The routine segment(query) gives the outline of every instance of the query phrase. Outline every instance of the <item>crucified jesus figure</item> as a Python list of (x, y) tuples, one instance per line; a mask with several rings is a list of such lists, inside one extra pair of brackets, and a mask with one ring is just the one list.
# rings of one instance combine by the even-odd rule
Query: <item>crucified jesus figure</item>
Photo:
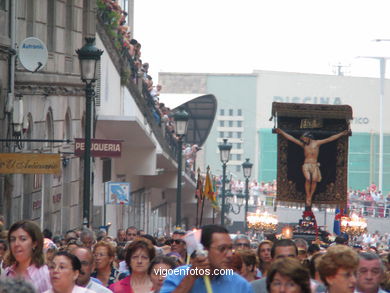
[(304, 162), (302, 166), (302, 171), (305, 178), (305, 191), (306, 195), (305, 204), (305, 210), (311, 211), (312, 202), (312, 198), (316, 188), (318, 182), (322, 181), (321, 173), (319, 168), (320, 164), (318, 162), (319, 149), (321, 145), (334, 141), (343, 136), (348, 134), (349, 132), (347, 129), (337, 134), (331, 136), (325, 139), (319, 140), (315, 140), (313, 136), (310, 132), (306, 132), (298, 139), (278, 128), (277, 127), (276, 133), (280, 134), (288, 140), (302, 147), (304, 151)]

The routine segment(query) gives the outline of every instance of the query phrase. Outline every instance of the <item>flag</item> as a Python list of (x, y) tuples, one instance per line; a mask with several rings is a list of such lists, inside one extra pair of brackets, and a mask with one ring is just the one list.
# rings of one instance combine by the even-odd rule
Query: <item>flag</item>
[(335, 213), (334, 224), (333, 231), (336, 235), (340, 235), (341, 233), (341, 218), (344, 214), (343, 213), (343, 209), (336, 208)]
[(200, 170), (198, 167), (198, 176), (197, 181), (195, 194), (195, 198), (199, 201), (201, 201), (202, 200), (204, 195), (203, 190), (203, 184), (202, 179), (200, 174)]
[(209, 171), (210, 168), (208, 166), (207, 170), (205, 182), (204, 192), (204, 196), (208, 198), (211, 203), (211, 206), (215, 209), (219, 209), (218, 205), (216, 187), (214, 180), (215, 182), (215, 179), (211, 180), (211, 175)]

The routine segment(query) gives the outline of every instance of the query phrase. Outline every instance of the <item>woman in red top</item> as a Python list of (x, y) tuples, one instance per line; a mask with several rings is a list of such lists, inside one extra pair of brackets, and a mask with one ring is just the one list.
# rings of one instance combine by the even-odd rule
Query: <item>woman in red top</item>
[(136, 238), (126, 249), (125, 261), (129, 269), (131, 275), (109, 286), (109, 289), (114, 293), (149, 293), (152, 289), (153, 285), (149, 275), (148, 274), (148, 268), (151, 261), (155, 256), (155, 249), (151, 242), (144, 238)]

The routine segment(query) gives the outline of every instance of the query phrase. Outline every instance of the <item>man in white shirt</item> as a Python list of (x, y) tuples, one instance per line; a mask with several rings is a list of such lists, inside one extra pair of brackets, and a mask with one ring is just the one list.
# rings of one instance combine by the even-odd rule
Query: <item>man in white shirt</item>
[(101, 285), (91, 280), (91, 274), (94, 270), (94, 260), (92, 252), (86, 248), (79, 247), (74, 249), (70, 252), (79, 259), (81, 263), (81, 270), (77, 280), (76, 281), (77, 285), (88, 289), (93, 291), (97, 293), (112, 293), (112, 291)]

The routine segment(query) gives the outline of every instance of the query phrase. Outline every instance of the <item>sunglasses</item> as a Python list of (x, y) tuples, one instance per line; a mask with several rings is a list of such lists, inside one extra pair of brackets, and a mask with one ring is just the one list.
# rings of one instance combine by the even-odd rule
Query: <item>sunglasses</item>
[(186, 241), (179, 239), (175, 239), (177, 240), (172, 240), (172, 243), (171, 244), (175, 243), (176, 244), (186, 243), (184, 242)]

